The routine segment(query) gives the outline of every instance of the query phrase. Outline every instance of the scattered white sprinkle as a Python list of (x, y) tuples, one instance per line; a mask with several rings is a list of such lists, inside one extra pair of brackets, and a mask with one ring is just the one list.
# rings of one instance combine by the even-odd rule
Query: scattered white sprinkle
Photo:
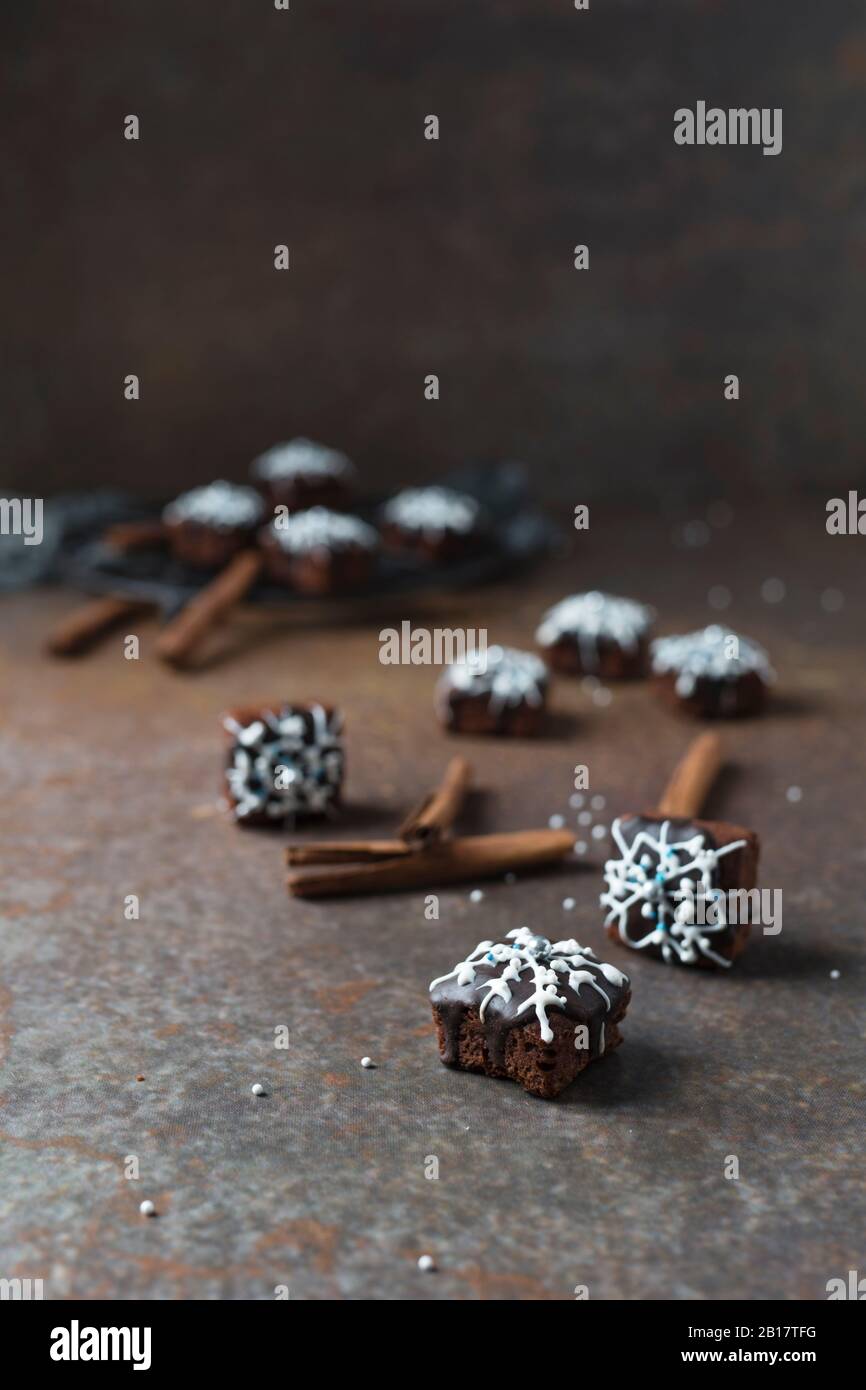
[(725, 501), (720, 500), (712, 503), (707, 510), (707, 519), (711, 525), (717, 528), (724, 528), (730, 525), (733, 520), (734, 512), (730, 504)]
[(606, 799), (602, 794), (598, 794), (593, 796), (590, 803), (593, 809), (598, 810), (604, 809), (606, 804)]
[(257, 1096), (263, 1096), (265, 1093), (265, 1087), (260, 1083), (254, 1083), (251, 1088), (253, 1094)]
[(565, 911), (573, 911), (576, 905), (576, 900), (571, 897), (566, 897), (562, 902), (562, 906)]
[(845, 600), (842, 592), (834, 588), (828, 588), (821, 593), (820, 602), (822, 608), (825, 612), (832, 613), (840, 611), (844, 605)]
[(574, 846), (574, 854), (581, 856), (585, 854), (588, 847), (585, 841), (581, 840), (576, 840)]
[(770, 578), (765, 580), (761, 587), (761, 595), (765, 602), (773, 604), (781, 602), (784, 598), (786, 593), (786, 587), (783, 581), (777, 578)]
[(839, 980), (841, 972), (837, 969), (830, 970), (830, 978), (833, 980)]
[(149, 1217), (154, 1215), (156, 1211), (155, 1205), (152, 1200), (146, 1199), (140, 1203), (139, 1210), (141, 1215)]
[(578, 809), (584, 805), (585, 797), (580, 793), (573, 793), (569, 799), (569, 806), (573, 809)]
[(698, 519), (687, 522), (682, 530), (682, 541), (688, 547), (700, 547), (707, 544), (711, 535), (709, 527), (703, 520)]
[(599, 687), (593, 691), (592, 698), (594, 704), (601, 707), (607, 707), (612, 701), (613, 697), (611, 692), (607, 689), (603, 687)]
[(516, 880), (516, 875), (512, 872), (508, 871), (504, 876), (504, 882), (509, 885), (515, 884)]
[(435, 1270), (435, 1262), (432, 1256), (425, 1254), (420, 1257), (417, 1262), (418, 1269), (424, 1272), (427, 1272)]
[(565, 824), (565, 818), (560, 814), (554, 814), (549, 817), (548, 826), (552, 829), (561, 829)]
[(373, 1068), (375, 1064), (369, 1056), (366, 1056), (361, 1059), (361, 1064), (362, 1068), (368, 1069)]
[(786, 797), (789, 802), (796, 803), (802, 799), (802, 790), (799, 786), (793, 785), (786, 790)]
[(483, 901), (484, 895), (483, 890), (475, 888), (469, 893), (469, 898), (472, 903), (479, 903)]
[(732, 597), (731, 592), (725, 585), (715, 585), (710, 588), (707, 596), (707, 600), (710, 607), (720, 611), (729, 607)]
[(587, 826), (591, 824), (593, 819), (592, 812), (588, 811), (583, 811), (578, 815), (577, 820), (579, 825)]
[(599, 840), (605, 838), (608, 832), (607, 827), (601, 824), (596, 824), (592, 829), (591, 833), (592, 837)]

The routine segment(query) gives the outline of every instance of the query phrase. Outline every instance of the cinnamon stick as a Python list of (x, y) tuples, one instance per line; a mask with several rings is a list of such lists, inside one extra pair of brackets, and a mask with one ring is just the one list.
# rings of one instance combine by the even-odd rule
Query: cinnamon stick
[(369, 840), (371, 841), (317, 842), (289, 846), (286, 850), (286, 861), (289, 866), (372, 862), (401, 857), (413, 853), (413, 848), (400, 840)]
[(705, 733), (694, 741), (674, 770), (657, 808), (657, 814), (663, 817), (692, 818), (699, 815), (708, 792), (722, 764), (722, 742), (716, 733)]
[(261, 571), (262, 557), (258, 551), (246, 550), (237, 554), (222, 571), (191, 600), (176, 618), (164, 628), (156, 644), (157, 653), (163, 660), (178, 666), (187, 662), (204, 637), (250, 589)]
[(453, 824), (465, 797), (471, 778), (471, 766), (465, 758), (459, 755), (452, 758), (438, 787), (426, 796), (404, 821), (397, 832), (406, 843), (426, 843), (438, 837)]
[(166, 540), (165, 526), (161, 520), (146, 520), (123, 523), (118, 523), (108, 528), (102, 538), (104, 543), (122, 551), (129, 551), (154, 547), (164, 544)]
[(46, 649), (54, 656), (70, 656), (82, 653), (109, 631), (126, 619), (137, 617), (150, 610), (151, 605), (143, 601), (107, 596), (87, 601), (68, 614), (53, 630), (46, 641)]
[(499, 876), (505, 872), (536, 868), (558, 861), (572, 850), (574, 841), (571, 831), (541, 829), (433, 841), (417, 852), (374, 863), (334, 867), (321, 873), (289, 873), (286, 886), (293, 896), (306, 897), (347, 896), (441, 885)]

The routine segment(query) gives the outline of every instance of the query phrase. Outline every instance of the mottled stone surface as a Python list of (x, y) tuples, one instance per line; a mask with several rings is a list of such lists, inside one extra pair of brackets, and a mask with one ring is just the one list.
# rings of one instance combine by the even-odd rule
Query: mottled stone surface
[[(531, 580), (442, 603), (449, 624), (488, 625), (492, 637), (527, 643), (544, 606), (586, 582), (655, 602), (669, 632), (711, 619), (705, 596), (710, 584), (727, 584), (735, 598), (725, 620), (769, 646), (781, 678), (768, 716), (725, 729), (733, 762), (707, 810), (752, 824), (764, 839), (763, 885), (785, 891), (782, 935), (757, 939), (731, 975), (692, 974), (615, 951), (601, 933), (598, 862), (511, 885), (491, 884), (477, 905), (462, 888), (442, 892), (440, 921), (425, 921), (422, 894), (334, 903), (289, 902), (282, 884), (282, 834), (243, 832), (218, 811), (221, 708), (259, 696), (328, 696), (346, 708), (349, 748), (347, 836), (386, 831), (436, 777), (456, 745), (436, 728), (430, 705), (434, 672), (377, 663), (377, 622), (321, 631), (235, 620), (220, 639), (223, 659), (184, 677), (152, 659), (153, 630), (141, 624), (142, 660), (124, 661), (120, 635), (77, 663), (53, 664), (38, 650), (47, 625), (75, 602), (59, 592), (15, 597), (0, 608), (0, 845), (3, 854), (0, 1017), (0, 1276), (44, 1277), (46, 1298), (271, 1298), (285, 1284), (294, 1299), (569, 1299), (579, 1283), (595, 1298), (823, 1298), (826, 1280), (862, 1266), (864, 765), (863, 540), (826, 538), (822, 510), (781, 517), (770, 508), (738, 517), (701, 549), (675, 549), (667, 520), (596, 513), (572, 556)], [(547, 935), (571, 934), (630, 971), (635, 995), (618, 1053), (591, 1068), (556, 1104), (537, 1101), (510, 1084), (446, 1070), (436, 1058), (426, 987), (479, 940), (527, 923)], [(694, 729), (659, 707), (642, 684), (616, 689), (604, 708), (577, 682), (554, 681), (555, 734), (536, 743), (463, 741), (484, 792), (468, 809), (467, 826), (508, 829), (566, 813), (575, 762), (589, 765), (592, 791), (620, 810), (650, 804)], [(771, 576), (787, 582), (786, 599), (769, 606), (759, 588)], [(825, 613), (819, 596), (830, 585), (846, 596), (841, 613)], [(124, 921), (124, 897), (139, 894), (141, 920)], [(739, 1181), (723, 1178), (726, 1155), (739, 1157)], [(138, 1155), (141, 1178), (124, 1178), (126, 1156)], [(421, 1253), (434, 1255), (437, 1274), (417, 1272)], [(424, 1179), (428, 1155), (439, 1159), (439, 1181)], [(289, 1027), (290, 1049), (274, 1049), (278, 1026)], [(156, 1201), (157, 1219), (138, 1216), (143, 1197)]]

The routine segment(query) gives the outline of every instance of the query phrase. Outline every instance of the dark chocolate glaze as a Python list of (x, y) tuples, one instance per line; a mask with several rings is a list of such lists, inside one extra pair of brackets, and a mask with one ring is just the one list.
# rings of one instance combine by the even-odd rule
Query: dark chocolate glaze
[[(630, 997), (629, 979), (617, 970), (620, 983), (607, 979), (589, 947), (580, 949), (581, 960), (573, 959), (579, 953), (560, 949), (565, 946), (576, 946), (574, 942), (559, 942), (555, 951), (544, 938), (534, 937), (533, 959), (541, 966), (553, 969), (552, 961), (566, 961), (567, 969), (554, 969), (556, 993), (564, 1003), (548, 1002), (546, 1008), (550, 1022), (559, 1014), (575, 1025), (587, 1026), (590, 1058), (596, 1058), (603, 1053), (602, 1028), (617, 1021), (624, 1013)], [(442, 1061), (448, 1065), (457, 1064), (461, 1022), (469, 1008), (479, 1008), (488, 993), (482, 986), (491, 979), (500, 979), (509, 961), (490, 961), (486, 952), (472, 962), (475, 978), (460, 986), (455, 977), (443, 980), (431, 987), (431, 1001), (442, 1021), (445, 1037)], [(485, 1047), (490, 1063), (504, 1069), (507, 1040), (511, 1029), (539, 1024), (534, 1004), (519, 1013), (520, 1007), (530, 998), (535, 988), (533, 972), (527, 961), (518, 981), (508, 981), (512, 998), (505, 1000), (493, 995), (487, 1003), (482, 1021)], [(589, 973), (610, 1002), (610, 1008), (600, 993), (586, 980), (575, 989), (567, 982), (571, 971)]]

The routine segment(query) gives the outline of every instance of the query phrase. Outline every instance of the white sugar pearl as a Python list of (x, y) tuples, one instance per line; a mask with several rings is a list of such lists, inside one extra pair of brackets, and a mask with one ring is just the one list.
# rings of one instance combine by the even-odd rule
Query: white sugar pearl
[(825, 612), (832, 613), (840, 611), (844, 605), (845, 600), (842, 592), (834, 588), (828, 588), (821, 593), (820, 602), (822, 608)]
[(761, 595), (764, 601), (771, 604), (779, 603), (784, 599), (786, 592), (786, 587), (783, 581), (777, 578), (770, 578), (765, 580), (761, 587)]
[(592, 797), (590, 805), (591, 804), (592, 808), (596, 810), (603, 810), (606, 804), (606, 800), (604, 796), (599, 794)]
[(573, 809), (579, 809), (584, 805), (585, 797), (580, 793), (573, 793), (569, 799), (569, 806)]
[(786, 790), (786, 797), (789, 802), (796, 803), (802, 799), (802, 790), (799, 786), (793, 785)]
[(554, 814), (549, 817), (548, 826), (552, 829), (562, 829), (565, 823), (564, 817), (560, 814)]
[(435, 1267), (435, 1262), (432, 1256), (425, 1254), (420, 1257), (417, 1262), (418, 1269), (424, 1272), (434, 1271)]
[(581, 856), (585, 854), (587, 850), (587, 845), (585, 841), (581, 840), (577, 840), (574, 845), (574, 854)]
[(374, 1067), (374, 1064), (372, 1060), (369, 1056), (366, 1056), (361, 1059), (361, 1064), (362, 1068), (369, 1069)]
[(575, 899), (567, 896), (562, 902), (562, 906), (565, 911), (570, 911), (574, 910), (576, 903)]
[(577, 818), (578, 824), (584, 826), (592, 824), (593, 817), (590, 811), (582, 811)]
[(472, 903), (479, 903), (483, 901), (484, 895), (483, 890), (478, 889), (474, 889), (469, 893), (469, 898)]
[(841, 972), (837, 969), (830, 970), (830, 978), (834, 980), (839, 980)]
[(263, 1096), (265, 1093), (265, 1087), (260, 1083), (254, 1083), (251, 1088), (252, 1092), (255, 1096)]
[(611, 692), (603, 686), (593, 691), (592, 700), (595, 705), (601, 707), (607, 707), (612, 701), (613, 697)]
[(599, 840), (604, 838), (607, 834), (607, 827), (598, 823), (597, 825), (593, 826), (591, 833), (592, 837)]
[(139, 1208), (140, 1214), (144, 1216), (152, 1216), (156, 1213), (155, 1203), (148, 1199), (141, 1202)]

